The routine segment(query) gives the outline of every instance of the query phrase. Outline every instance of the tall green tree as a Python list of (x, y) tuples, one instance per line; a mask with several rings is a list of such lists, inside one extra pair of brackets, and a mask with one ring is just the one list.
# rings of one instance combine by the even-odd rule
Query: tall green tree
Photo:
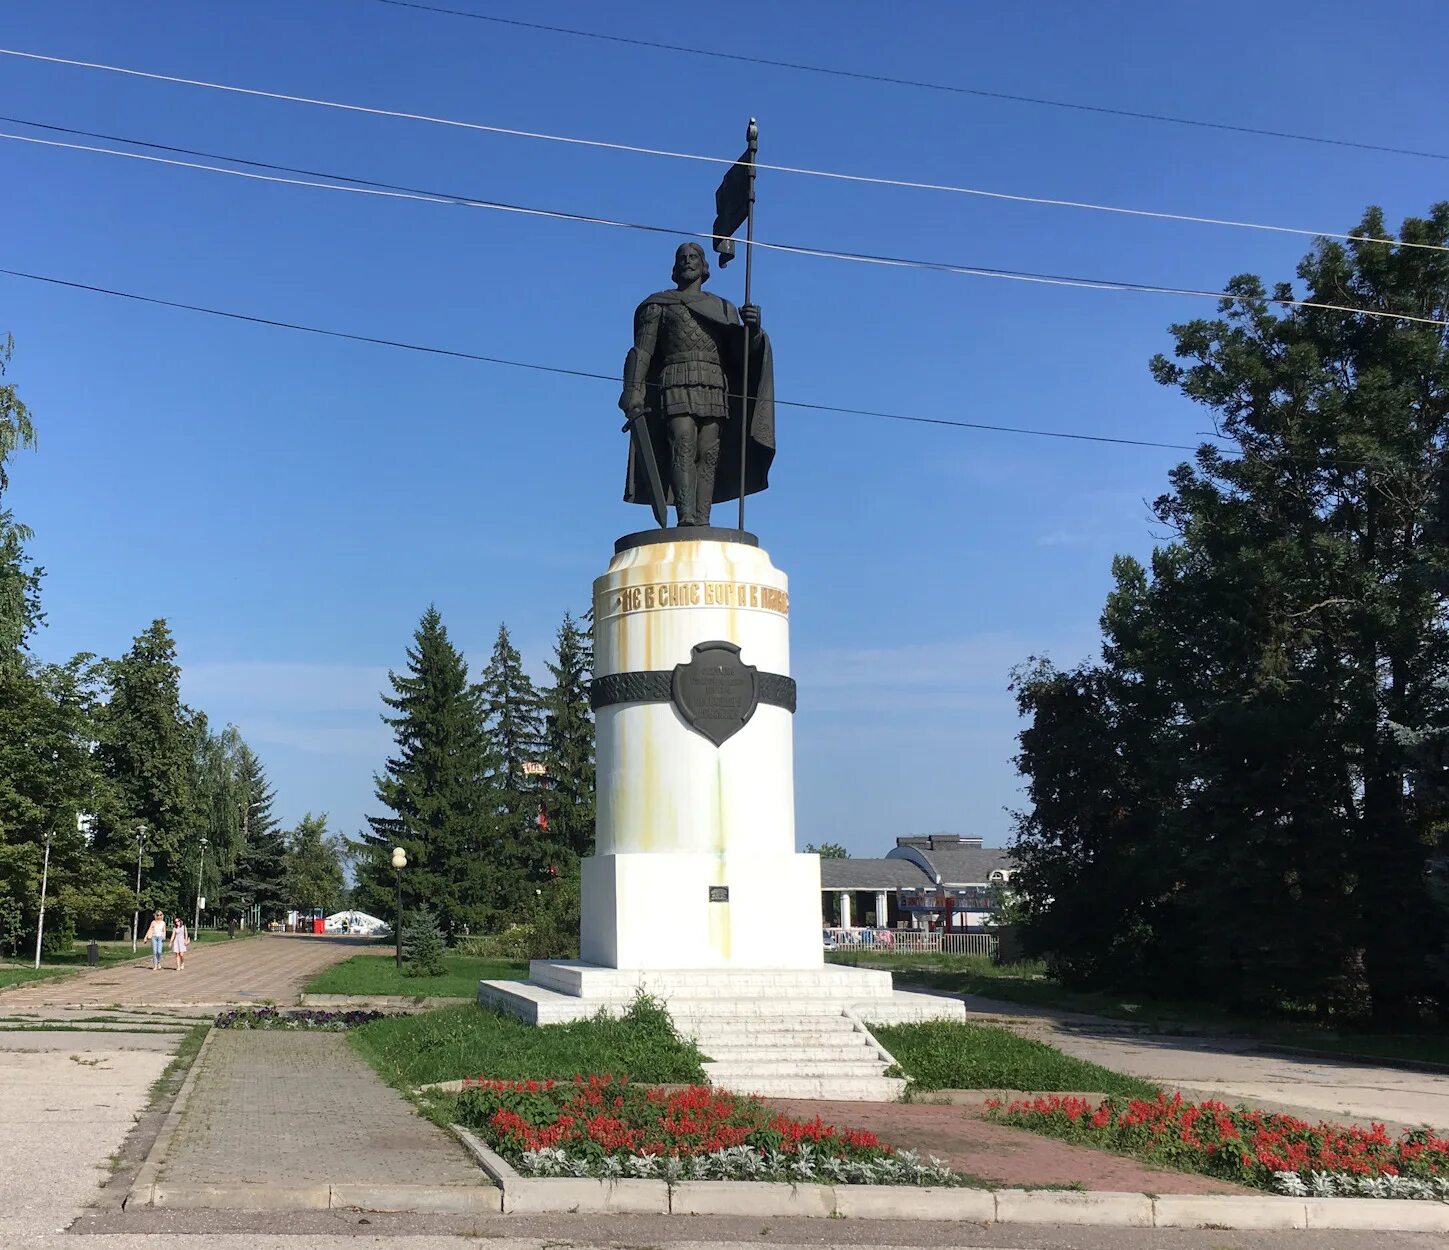
[(247, 747), (235, 725), (227, 725), (218, 733), (211, 732), (203, 715), (195, 718), (196, 739), (191, 782), (197, 829), (208, 841), (202, 892), (209, 902), (211, 911), (225, 918), (243, 915), (244, 905), (232, 900), (230, 887), (245, 846), (243, 813), (249, 801), (243, 771), (243, 753)]
[(368, 817), (370, 827), (357, 866), (356, 906), (381, 916), (391, 916), (395, 876), (389, 862), (393, 847), (401, 846), (409, 857), (402, 884), (409, 907), (430, 906), (449, 936), (465, 928), (483, 930), (497, 911), (497, 857), (491, 844), (490, 777), (494, 769), (484, 728), (480, 692), (468, 682), (466, 659), (450, 640), (437, 608), (430, 606), (422, 617), (407, 654), (407, 670), (388, 674), (393, 693), (382, 698), (392, 714), (382, 717), (394, 733), (394, 753), (375, 779), (376, 795), (388, 814)]
[(342, 858), (336, 836), (328, 833), (326, 813), (316, 816), (308, 812), (287, 837), (286, 870), (286, 889), (292, 905), (305, 912), (319, 908), (329, 914), (338, 909), (345, 887)]
[(502, 624), (480, 684), (490, 761), (491, 849), (500, 864), (498, 900), (515, 918), (525, 912), (537, 883), (547, 879), (552, 846), (546, 830), (540, 767), (544, 751), (541, 699), (533, 683), (523, 668), (521, 656), (513, 644), (506, 626)]
[(283, 918), (288, 907), (286, 884), (286, 838), (272, 811), (275, 795), (268, 781), (261, 761), (244, 742), (240, 747), (238, 760), (239, 796), (238, 814), (242, 824), (242, 838), (229, 880), (222, 887), (222, 908), (229, 917), (242, 918), (252, 914), (259, 926)]
[(551, 851), (552, 876), (565, 871), (565, 860), (578, 860), (593, 853), (595, 830), (595, 734), (589, 694), (593, 661), (591, 637), (566, 613), (556, 635), (553, 659), (547, 664), (553, 682), (540, 693), (545, 730), (544, 790), (541, 800), (547, 826), (542, 840)]
[(138, 823), (145, 825), (150, 868), (147, 876), (149, 897), (164, 910), (179, 909), (191, 893), (184, 888), (185, 865), (194, 865), (196, 838), (190, 785), (196, 735), (190, 712), (181, 704), (175, 644), (166, 621), (160, 618), (135, 639), (126, 655), (108, 665), (109, 698), (97, 720), (97, 764), (108, 788), (109, 802), (98, 812), (97, 849), (118, 869), (132, 862), (135, 854), (134, 832)]
[[(1238, 276), (1218, 317), (1174, 326), (1176, 360), (1154, 359), (1154, 376), (1209, 410), (1222, 441), (1176, 469), (1153, 511), (1175, 537), (1153, 554), (1150, 571), (1121, 559), (1105, 617), (1103, 662), (1069, 673), (1039, 669), (1018, 682), (1018, 701), (1032, 723), (1021, 739), (1033, 810), (1021, 819), (1017, 847), (1032, 933), (1083, 981), (1172, 976), (1176, 990), (1264, 1008), (1287, 1000), (1399, 1024), (1426, 1007), (1449, 1012), (1449, 986), (1430, 954), (1449, 920), (1434, 875), (1444, 853), (1444, 806), (1403, 732), (1446, 723), (1449, 668), (1449, 471), (1449, 339), (1449, 203), (1402, 225), (1400, 247), (1367, 241), (1387, 236), (1381, 212), (1369, 210), (1349, 243), (1321, 242), (1297, 269), (1309, 302), (1362, 309), (1283, 308), (1294, 289)], [(1086, 921), (1091, 893), (1107, 921)], [(1088, 923), (1068, 934), (1071, 915)]]
[(13, 353), (14, 337), (8, 334), (0, 342), (0, 496), (8, 486), (8, 460), (17, 449), (32, 448), (36, 445), (36, 434), (30, 413), (13, 383), (5, 383), (3, 379), (9, 368)]

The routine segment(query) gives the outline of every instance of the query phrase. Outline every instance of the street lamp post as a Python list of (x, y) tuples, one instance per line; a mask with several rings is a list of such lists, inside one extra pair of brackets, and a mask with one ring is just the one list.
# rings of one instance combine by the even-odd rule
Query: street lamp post
[(204, 864), (204, 855), (208, 840), (203, 836), (200, 840), (197, 883), (193, 928), (193, 933), (199, 932), (199, 916), (201, 904), (202, 873)]
[(142, 855), (144, 843), (145, 829), (144, 824), (138, 824), (135, 833), (138, 848), (135, 896), (135, 909), (133, 913), (132, 947), (134, 955), (137, 949), (142, 863)]
[(47, 832), (44, 845), (43, 871), (40, 897), (34, 965), (36, 969), (40, 968), (46, 897), (48, 882), (48, 866), (53, 835), (53, 830)]
[(396, 885), (395, 967), (400, 971), (402, 959), (401, 953), (402, 941), (402, 902), (401, 873), (408, 863), (406, 851), (401, 847), (395, 847), (392, 852), (391, 863), (395, 871)]

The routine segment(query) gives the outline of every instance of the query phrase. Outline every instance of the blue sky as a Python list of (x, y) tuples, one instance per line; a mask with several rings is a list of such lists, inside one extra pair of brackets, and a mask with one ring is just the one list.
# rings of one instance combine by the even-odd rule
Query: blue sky
[[(324, 809), (345, 833), (361, 827), (388, 741), (377, 696), (429, 601), (477, 667), (504, 620), (538, 674), (563, 611), (582, 612), (617, 534), (645, 526), (648, 514), (619, 502), (625, 449), (611, 385), (331, 341), (0, 278), (0, 329), (16, 335), (15, 380), (35, 412), (42, 448), (15, 466), (9, 504), (35, 531), (34, 554), (47, 569), (44, 656), (120, 652), (155, 615), (167, 617), (179, 641), (186, 700), (241, 730), (266, 763), (285, 821)], [(105, 0), (8, 0), (0, 43), (9, 48), (495, 125), (733, 157), (750, 113), (760, 118), (762, 161), (1328, 230), (1349, 229), (1371, 201), (1395, 223), (1445, 195), (1446, 162), (1195, 129), (722, 62), (431, 15), (361, 0), (110, 3)], [(947, 829), (1005, 841), (1018, 793), (1008, 669), (1034, 652), (1069, 664), (1092, 653), (1112, 554), (1152, 549), (1147, 507), (1180, 453), (958, 430), (783, 409), (772, 491), (751, 501), (749, 524), (792, 580), (798, 834), (876, 854), (902, 833)], [(0, 141), (5, 266), (240, 312), (610, 374), (620, 366), (636, 301), (666, 283), (674, 239), (488, 212), (299, 189)], [(1369, 30), (1360, 5), (950, 4), (798, 3), (753, 7), (750, 30), (719, 5), (455, 2), (452, 7), (892, 75), (1416, 148), (1443, 149), (1449, 12), (1429, 2), (1380, 5)], [(1191, 444), (1207, 421), (1147, 373), (1171, 323), (1213, 311), (1205, 300), (1057, 288), (764, 253), (754, 269), (782, 398)], [(718, 168), (331, 111), (0, 57), (0, 110), (9, 116), (482, 197), (707, 230)], [(763, 173), (758, 188), (761, 239), (1212, 289), (1240, 271), (1288, 278), (1308, 239)], [(738, 302), (742, 265), (710, 283)]]

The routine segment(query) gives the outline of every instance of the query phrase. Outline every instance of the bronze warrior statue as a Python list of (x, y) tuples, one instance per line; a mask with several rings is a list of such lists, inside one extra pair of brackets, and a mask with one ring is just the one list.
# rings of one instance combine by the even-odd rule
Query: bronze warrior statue
[[(759, 328), (759, 308), (748, 304), (741, 309), (701, 287), (710, 272), (702, 247), (687, 242), (676, 251), (673, 274), (676, 289), (651, 294), (635, 311), (633, 349), (627, 354), (620, 405), (632, 428), (625, 500), (650, 505), (661, 525), (666, 524), (666, 505), (674, 503), (679, 526), (708, 526), (712, 504), (740, 497), (740, 421), (747, 425), (744, 490), (747, 495), (766, 489), (774, 451), (773, 365), (769, 339)], [(750, 327), (748, 387), (744, 386), (746, 326)], [(667, 465), (667, 477), (655, 467)]]

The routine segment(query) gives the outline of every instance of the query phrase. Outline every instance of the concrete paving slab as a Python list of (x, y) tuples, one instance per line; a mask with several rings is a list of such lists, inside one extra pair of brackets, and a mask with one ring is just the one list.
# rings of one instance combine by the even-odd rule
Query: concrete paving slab
[(180, 1123), (159, 1168), (156, 1183), (178, 1185), (274, 1184), (278, 1185), (387, 1184), (469, 1185), (479, 1182), (480, 1174), (460, 1142), (418, 1115), (401, 1095), (384, 1085), (349, 1046), (344, 1034), (278, 1030), (215, 1030), (193, 1070), (195, 1083), (181, 1111)]
[(78, 1210), (95, 1199), (108, 1174), (107, 1159), (120, 1147), (147, 1098), (149, 1088), (168, 1064), (176, 1037), (144, 1037), (122, 1050), (118, 1038), (71, 1034), (0, 1034), (0, 1210), (3, 1214), (3, 1245), (31, 1246), (68, 1225)]
[(261, 935), (242, 941), (197, 944), (190, 949), (186, 970), (178, 972), (168, 965), (158, 972), (151, 971), (149, 957), (52, 979), (0, 990), (0, 1013), (51, 1007), (138, 1007), (203, 1005), (296, 1004), (307, 981), (326, 967), (372, 947), (359, 939), (305, 935)]

